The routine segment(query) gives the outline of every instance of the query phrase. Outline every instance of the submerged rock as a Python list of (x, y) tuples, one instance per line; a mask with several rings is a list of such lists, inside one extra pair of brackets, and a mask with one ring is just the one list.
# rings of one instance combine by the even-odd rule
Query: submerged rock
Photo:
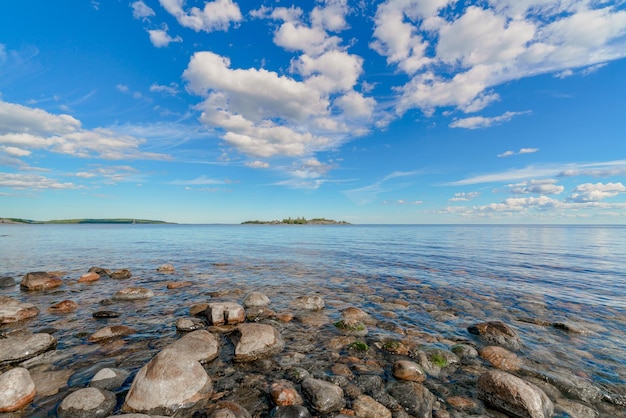
[(88, 272), (80, 277), (78, 280), (79, 283), (83, 283), (88, 282), (86, 283), (98, 281), (101, 278), (99, 274), (95, 272)]
[(278, 406), (299, 405), (303, 405), (303, 399), (297, 391), (291, 382), (282, 380), (284, 381), (275, 382), (271, 384), (270, 391), (270, 396), (274, 404)]
[(169, 273), (173, 273), (176, 271), (174, 266), (171, 264), (161, 264), (157, 269), (158, 272)]
[(312, 378), (305, 378), (301, 385), (302, 389), (305, 396), (314, 409), (320, 413), (327, 414), (331, 412), (338, 411), (345, 407), (345, 402), (344, 393), (341, 387), (329, 382), (323, 380)]
[(518, 356), (505, 348), (497, 346), (487, 346), (478, 351), (480, 356), (497, 368), (501, 370), (514, 372), (520, 370), (522, 363)]
[(65, 397), (57, 409), (58, 417), (61, 418), (103, 418), (108, 416), (115, 409), (116, 403), (116, 396), (111, 392), (92, 387), (80, 389)]
[(468, 328), (468, 332), (477, 336), (485, 343), (498, 345), (515, 351), (520, 349), (521, 343), (517, 333), (508, 325), (500, 321), (491, 321), (475, 324), (469, 327)]
[(30, 403), (34, 399), (36, 392), (36, 387), (27, 369), (19, 367), (10, 370), (0, 375), (0, 413), (17, 411)]
[(115, 293), (112, 300), (122, 301), (133, 300), (147, 299), (153, 297), (154, 293), (150, 290), (142, 287), (130, 287), (121, 290)]
[(110, 278), (120, 280), (129, 278), (133, 276), (132, 275), (130, 271), (126, 269), (121, 269), (114, 272), (110, 273)]
[(284, 344), (283, 338), (277, 330), (270, 325), (251, 323), (238, 325), (236, 332), (231, 337), (235, 346), (235, 351), (234, 360), (244, 362), (252, 361), (268, 357), (282, 351)]
[(423, 382), (426, 378), (426, 374), (420, 365), (412, 361), (404, 360), (398, 360), (393, 365), (393, 376), (401, 380), (404, 380), (418, 382)]
[(386, 407), (369, 396), (365, 395), (359, 395), (353, 402), (353, 409), (359, 418), (392, 418), (392, 414), (390, 410), (386, 408)]
[(39, 315), (39, 310), (35, 305), (28, 303), (23, 303), (10, 297), (0, 296), (0, 325), (20, 321)]
[(14, 278), (9, 276), (2, 276), (4, 277), (0, 277), (0, 288), (5, 288), (15, 286), (16, 282)]
[(391, 396), (396, 399), (401, 406), (405, 409), (408, 414), (417, 418), (430, 418), (432, 413), (434, 403), (436, 399), (434, 395), (423, 385), (415, 382), (399, 382), (392, 384), (388, 391)]
[(311, 296), (302, 296), (298, 297), (291, 302), (291, 307), (295, 309), (310, 310), (320, 310), (325, 307), (325, 303), (322, 297), (315, 295)]
[(203, 320), (193, 317), (187, 318), (178, 318), (175, 325), (177, 330), (184, 332), (189, 332), (206, 328), (206, 325)]
[(46, 290), (55, 288), (60, 286), (64, 283), (58, 276), (52, 273), (44, 272), (30, 272), (25, 275), (21, 281), (20, 286), (22, 290), (31, 291)]
[(133, 334), (137, 331), (127, 326), (121, 325), (114, 325), (112, 326), (107, 326), (100, 329), (91, 335), (88, 339), (89, 341), (96, 342), (107, 340), (124, 336)]
[(48, 311), (54, 313), (67, 313), (72, 312), (78, 308), (78, 304), (76, 302), (69, 300), (64, 300), (48, 308)]
[(213, 405), (209, 409), (209, 418), (252, 418), (251, 414), (247, 410), (237, 403), (230, 401), (220, 401)]
[(121, 387), (129, 376), (130, 372), (124, 369), (114, 368), (103, 368), (97, 372), (95, 376), (90, 380), (89, 386), (105, 390), (115, 390)]
[(47, 351), (55, 347), (57, 342), (56, 338), (46, 333), (31, 334), (12, 336), (0, 339), (0, 365), (7, 363), (17, 363), (29, 359)]
[(273, 409), (269, 415), (273, 418), (310, 418), (312, 417), (309, 411), (304, 406), (298, 405), (291, 405), (287, 406), (278, 406)]

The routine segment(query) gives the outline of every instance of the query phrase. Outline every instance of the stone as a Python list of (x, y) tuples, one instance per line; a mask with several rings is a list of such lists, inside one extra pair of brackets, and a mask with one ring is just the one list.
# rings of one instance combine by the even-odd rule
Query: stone
[(193, 316), (206, 316), (206, 311), (208, 307), (208, 303), (198, 303), (200, 304), (195, 304), (190, 307), (189, 310), (189, 314)]
[(186, 287), (193, 285), (193, 282), (189, 281), (181, 281), (179, 282), (168, 282), (166, 286), (168, 290), (173, 290)]
[(410, 415), (417, 418), (430, 418), (436, 398), (426, 387), (421, 384), (414, 382), (397, 382), (392, 384), (388, 391), (391, 396), (397, 400), (397, 401), (406, 411)]
[(100, 267), (92, 267), (87, 271), (90, 273), (92, 272), (97, 274), (100, 276), (107, 276), (107, 277), (111, 275), (111, 270), (102, 268)]
[(157, 269), (158, 272), (169, 273), (173, 273), (176, 271), (174, 266), (170, 264), (161, 264)]
[(165, 348), (179, 351), (185, 355), (198, 361), (202, 364), (206, 363), (216, 358), (219, 353), (219, 341), (215, 335), (205, 330), (196, 330), (185, 335), (180, 339), (169, 345)]
[(142, 287), (130, 287), (121, 290), (117, 292), (113, 295), (113, 300), (120, 301), (136, 300), (147, 299), (153, 297), (154, 293), (150, 290)]
[(316, 295), (312, 296), (301, 296), (292, 301), (291, 306), (292, 308), (306, 310), (320, 310), (325, 307), (325, 303), (322, 297)]
[(237, 403), (230, 401), (220, 401), (210, 407), (208, 418), (252, 418), (251, 414), (247, 410)]
[(79, 283), (88, 283), (97, 281), (101, 278), (99, 274), (95, 272), (88, 272), (80, 277), (78, 280)]
[(462, 396), (451, 396), (446, 398), (446, 402), (455, 409), (464, 411), (472, 413), (479, 413), (481, 409), (480, 404), (474, 399)]
[(560, 411), (564, 412), (566, 415), (564, 416), (579, 418), (597, 418), (599, 415), (598, 411), (586, 405), (579, 403), (573, 401), (565, 398), (556, 399), (555, 412)]
[(10, 370), (0, 375), (0, 413), (17, 411), (30, 403), (34, 399), (36, 392), (36, 388), (27, 369), (19, 367)]
[(503, 371), (496, 370), (486, 372), (480, 376), (477, 383), (478, 395), (479, 399), (483, 400), (487, 406), (513, 416), (521, 418), (542, 418), (549, 417), (553, 414), (554, 407), (552, 402), (543, 391), (536, 386), (518, 377)]
[(91, 315), (95, 318), (116, 318), (120, 316), (120, 312), (104, 310), (106, 311), (96, 311)]
[(603, 395), (601, 390), (588, 381), (575, 376), (566, 376), (550, 373), (542, 373), (542, 379), (559, 389), (562, 393), (571, 398), (580, 400), (592, 404), (602, 399)]
[(76, 302), (69, 300), (64, 300), (49, 307), (47, 311), (54, 313), (68, 313), (72, 312), (78, 308), (78, 304)]
[(96, 342), (108, 340), (116, 338), (133, 334), (137, 331), (127, 326), (121, 325), (114, 325), (112, 326), (107, 326), (100, 329), (91, 335), (88, 340), (92, 342)]
[(180, 410), (185, 410), (192, 407), (198, 402), (208, 399), (212, 392), (212, 381), (202, 365), (195, 359), (175, 349), (164, 349), (139, 370), (133, 381), (122, 408), (122, 412), (136, 412), (152, 414), (172, 415)]
[(37, 398), (51, 396), (57, 394), (61, 388), (67, 387), (69, 378), (74, 374), (74, 370), (69, 369), (59, 370), (32, 372), (31, 377), (35, 385), (37, 393)]
[(250, 322), (257, 322), (264, 319), (270, 318), (276, 316), (276, 313), (272, 310), (264, 306), (258, 306), (254, 307), (250, 307), (246, 309), (246, 319)]
[(362, 336), (367, 336), (368, 330), (365, 324), (361, 321), (355, 319), (349, 318), (345, 318), (347, 319), (342, 319), (335, 323), (335, 327), (339, 330), (345, 335)]
[(404, 360), (397, 360), (393, 365), (393, 376), (401, 380), (411, 381), (418, 382), (423, 382), (426, 378), (426, 374), (420, 365), (412, 361)]
[(52, 289), (60, 286), (64, 283), (59, 277), (51, 273), (45, 272), (31, 272), (24, 275), (20, 284), (20, 289), (28, 291), (35, 291)]
[(353, 402), (353, 406), (352, 408), (356, 414), (360, 418), (392, 418), (392, 414), (390, 410), (386, 408), (386, 407), (369, 396), (365, 395), (359, 395)]
[(517, 333), (508, 325), (500, 321), (491, 321), (472, 325), (468, 328), (468, 332), (472, 334), (477, 335), (480, 340), (486, 343), (498, 345), (516, 351), (520, 349), (521, 343)]
[(513, 372), (520, 370), (522, 363), (518, 356), (505, 348), (497, 346), (487, 346), (478, 351), (481, 357), (489, 362), (495, 367), (501, 370)]
[(253, 323), (247, 323), (239, 325), (231, 337), (235, 346), (234, 361), (247, 362), (265, 358), (278, 353), (284, 348), (284, 342), (282, 337), (276, 329), (270, 325)]
[(16, 282), (14, 278), (9, 276), (2, 276), (4, 277), (0, 277), (0, 288), (5, 288), (12, 287), (16, 285)]
[(474, 358), (478, 356), (478, 352), (475, 348), (470, 345), (466, 344), (457, 344), (451, 347), (452, 352), (462, 359), (470, 358)]
[(212, 303), (208, 303), (206, 310), (206, 315), (211, 325), (232, 325), (244, 322), (245, 320), (245, 311), (242, 306), (234, 302), (214, 302)]
[(305, 378), (301, 385), (303, 393), (313, 408), (318, 412), (323, 414), (327, 414), (331, 412), (339, 411), (345, 407), (345, 400), (343, 390), (338, 386), (332, 383), (323, 380), (312, 378)]
[(297, 391), (291, 382), (283, 380), (277, 382), (273, 382), (270, 387), (270, 396), (275, 405), (279, 406), (298, 405), (303, 405), (303, 399)]
[(309, 411), (304, 406), (296, 405), (291, 405), (282, 407), (278, 406), (273, 409), (270, 414), (271, 418), (310, 418), (312, 417)]
[(38, 333), (34, 334), (28, 334), (12, 336), (0, 339), (0, 365), (16, 363), (32, 358), (53, 348), (56, 347), (57, 342), (56, 338), (46, 333)]
[(103, 418), (109, 416), (115, 408), (117, 402), (115, 394), (111, 392), (96, 388), (84, 388), (76, 391), (65, 397), (57, 409), (58, 418)]
[(103, 368), (96, 373), (89, 383), (89, 386), (104, 390), (108, 390), (113, 391), (119, 389), (126, 381), (130, 374), (128, 370), (117, 368)]
[(35, 305), (28, 303), (23, 303), (10, 297), (0, 296), (0, 325), (20, 321), (39, 315), (39, 310)]
[(114, 272), (110, 273), (110, 276), (112, 279), (121, 280), (130, 278), (132, 275), (130, 271), (126, 269), (121, 269)]
[(365, 312), (361, 309), (356, 307), (349, 307), (342, 310), (341, 313), (342, 318), (347, 319), (353, 319), (365, 322), (369, 320), (370, 316)]
[(206, 328), (206, 324), (201, 319), (193, 317), (188, 318), (178, 318), (175, 325), (177, 330), (183, 332), (189, 332), (201, 329)]
[(269, 305), (271, 301), (266, 295), (260, 292), (253, 291), (253, 292), (248, 293), (245, 297), (243, 301), (243, 306), (247, 308), (250, 307), (261, 307)]

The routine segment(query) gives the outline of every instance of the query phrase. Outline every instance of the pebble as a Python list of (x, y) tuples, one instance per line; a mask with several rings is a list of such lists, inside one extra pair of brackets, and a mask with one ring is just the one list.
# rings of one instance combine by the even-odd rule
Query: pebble
[(98, 342), (111, 339), (129, 335), (133, 334), (137, 331), (127, 326), (121, 325), (114, 325), (112, 326), (107, 326), (100, 329), (91, 335), (88, 340), (92, 342)]
[(24, 368), (19, 367), (10, 370), (0, 375), (0, 413), (7, 412), (13, 412), (18, 410), (29, 404), (34, 399), (36, 392), (36, 388), (28, 370)]
[(0, 296), (0, 325), (19, 321), (34, 317), (39, 314), (39, 310), (35, 305), (28, 303), (23, 303), (15, 299), (5, 296)]
[(426, 418), (431, 416), (436, 397), (426, 387), (419, 383), (413, 382), (397, 382), (392, 384), (388, 391), (391, 396), (396, 399), (399, 404), (404, 408), (409, 415), (420, 418), (422, 417)]
[(393, 376), (399, 379), (404, 380), (418, 382), (423, 382), (426, 378), (426, 374), (420, 365), (412, 361), (404, 360), (397, 360), (393, 365)]
[(168, 282), (166, 286), (168, 290), (173, 290), (186, 287), (193, 285), (193, 282), (189, 281), (181, 281), (179, 282)]
[(114, 393), (93, 387), (80, 389), (65, 397), (57, 409), (58, 417), (61, 418), (103, 418), (109, 416), (115, 408), (117, 401)]
[(154, 293), (150, 290), (146, 288), (140, 287), (131, 287), (120, 290), (113, 295), (113, 300), (120, 301), (136, 300), (147, 299), (153, 297)]
[(68, 313), (72, 312), (78, 308), (78, 304), (75, 302), (71, 300), (65, 300), (55, 304), (48, 308), (48, 311), (54, 313)]
[(130, 278), (132, 275), (130, 271), (126, 269), (121, 269), (110, 273), (110, 275), (109, 275), (112, 279), (121, 280)]
[(297, 391), (291, 382), (283, 380), (281, 381), (272, 383), (270, 389), (270, 396), (274, 404), (278, 406), (301, 405), (303, 404), (303, 399)]
[(111, 270), (102, 268), (100, 267), (91, 267), (88, 271), (89, 273), (93, 272), (101, 276), (107, 276), (107, 277), (111, 275)]
[(79, 283), (85, 283), (85, 282), (89, 283), (97, 281), (101, 278), (99, 274), (95, 272), (88, 272), (80, 277), (78, 280)]
[(220, 401), (210, 407), (209, 412), (209, 418), (252, 418), (251, 414), (247, 410), (237, 403), (230, 401)]
[(11, 287), (16, 285), (16, 282), (14, 278), (9, 276), (2, 276), (4, 277), (0, 277), (0, 288), (6, 288)]
[(176, 271), (174, 266), (171, 264), (161, 264), (157, 269), (158, 272), (169, 273), (173, 273)]
[(392, 414), (390, 410), (380, 403), (376, 401), (368, 395), (359, 395), (354, 401), (352, 406), (354, 411), (359, 418), (392, 418)]
[(57, 342), (56, 338), (46, 333), (30, 334), (11, 336), (7, 338), (0, 338), (0, 365), (8, 363), (17, 363), (32, 358), (53, 348), (56, 347)]
[(291, 405), (289, 406), (278, 406), (274, 408), (271, 412), (270, 416), (273, 418), (310, 418), (312, 417), (309, 411), (304, 406), (298, 405)]
[(495, 367), (501, 370), (512, 372), (520, 370), (522, 363), (518, 356), (505, 348), (497, 346), (488, 346), (479, 350), (480, 357), (486, 360)]
[(22, 279), (20, 285), (21, 289), (29, 291), (35, 291), (52, 289), (60, 286), (64, 283), (59, 277), (54, 274), (45, 272), (33, 272), (25, 274)]

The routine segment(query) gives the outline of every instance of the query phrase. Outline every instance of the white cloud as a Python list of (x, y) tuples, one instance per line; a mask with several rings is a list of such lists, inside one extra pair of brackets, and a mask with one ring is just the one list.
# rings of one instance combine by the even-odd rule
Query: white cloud
[(62, 183), (54, 179), (39, 175), (15, 173), (4, 173), (0, 172), (0, 187), (10, 188), (20, 190), (36, 190), (53, 189), (57, 190), (76, 189), (80, 188), (80, 187), (70, 182)]
[(539, 151), (539, 149), (537, 148), (521, 148), (520, 150), (516, 152), (511, 150), (508, 150), (503, 153), (497, 155), (499, 158), (512, 156), (514, 155), (518, 155), (534, 153)]
[(480, 194), (480, 192), (459, 192), (454, 194), (454, 197), (449, 199), (449, 202), (470, 201), (478, 197)]
[(121, 92), (126, 94), (127, 92), (128, 94), (130, 90), (128, 86), (122, 84), (118, 84), (117, 86), (116, 84), (116, 89)]
[(168, 182), (168, 184), (175, 185), (212, 185), (223, 184), (227, 183), (223, 180), (212, 179), (207, 177), (203, 175), (197, 178), (189, 180), (176, 180)]
[(327, 94), (337, 92), (344, 92), (352, 90), (363, 71), (362, 67), (363, 59), (358, 56), (345, 53), (345, 52), (334, 50), (325, 53), (317, 57), (312, 57), (305, 54), (298, 59), (292, 62), (292, 69), (299, 74), (307, 78), (305, 83), (323, 94)]
[(256, 161), (251, 161), (246, 163), (246, 166), (253, 168), (256, 168), (265, 169), (270, 167), (270, 164), (266, 162), (258, 160), (254, 160)]
[(159, 0), (163, 8), (169, 13), (177, 19), (178, 23), (185, 27), (191, 28), (197, 32), (201, 31), (210, 32), (218, 30), (225, 31), (229, 28), (231, 23), (236, 23), (242, 20), (242, 16), (238, 5), (230, 0), (221, 0), (209, 1), (204, 3), (204, 9), (193, 7), (187, 11), (183, 10), (184, 0)]
[(581, 184), (576, 187), (569, 198), (570, 201), (575, 202), (597, 202), (604, 199), (617, 196), (618, 194), (626, 192), (626, 186), (619, 182), (617, 183), (594, 183), (596, 184), (589, 183)]
[(31, 154), (31, 151), (26, 150), (21, 148), (10, 146), (0, 146), (0, 151), (1, 151), (11, 156), (18, 157), (22, 157), (27, 156)]
[(159, 92), (174, 96), (176, 96), (179, 92), (179, 87), (177, 83), (173, 82), (168, 86), (155, 84), (151, 85), (150, 90), (152, 92)]
[(157, 48), (166, 47), (173, 42), (182, 42), (182, 38), (179, 36), (172, 38), (167, 32), (167, 26), (163, 29), (153, 30), (147, 30), (150, 38), (151, 43)]
[(484, 128), (510, 121), (515, 116), (531, 113), (527, 111), (525, 112), (511, 112), (509, 111), (499, 116), (493, 117), (485, 117), (479, 116), (471, 117), (460, 119), (455, 119), (449, 126), (453, 128), (458, 128), (475, 129)]
[(365, 97), (361, 94), (355, 91), (351, 91), (335, 100), (335, 104), (343, 110), (347, 117), (362, 118), (370, 118), (375, 110), (376, 102), (372, 97)]
[(539, 180), (532, 180), (515, 184), (508, 185), (511, 189), (511, 193), (518, 194), (545, 194), (554, 195), (562, 193), (565, 189), (564, 186), (557, 185), (557, 180), (553, 179), (543, 179)]
[(138, 19), (147, 20), (147, 18), (155, 16), (155, 12), (141, 0), (137, 0), (130, 4), (133, 10), (133, 18)]

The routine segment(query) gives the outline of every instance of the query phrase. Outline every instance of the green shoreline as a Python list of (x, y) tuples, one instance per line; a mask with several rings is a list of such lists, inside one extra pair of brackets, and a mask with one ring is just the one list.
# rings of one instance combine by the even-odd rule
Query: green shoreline
[(80, 219), (52, 220), (46, 221), (37, 221), (18, 218), (0, 218), (0, 223), (11, 224), (169, 224), (170, 222), (155, 220), (151, 220), (127, 218), (99, 219), (88, 219), (90, 218)]
[(308, 220), (303, 217), (293, 219), (290, 217), (281, 221), (277, 220), (269, 221), (265, 221), (255, 220), (242, 222), (242, 224), (258, 224), (267, 225), (265, 224), (274, 225), (339, 225), (349, 225), (349, 223), (345, 221), (338, 221), (329, 219), (321, 218), (315, 218)]

